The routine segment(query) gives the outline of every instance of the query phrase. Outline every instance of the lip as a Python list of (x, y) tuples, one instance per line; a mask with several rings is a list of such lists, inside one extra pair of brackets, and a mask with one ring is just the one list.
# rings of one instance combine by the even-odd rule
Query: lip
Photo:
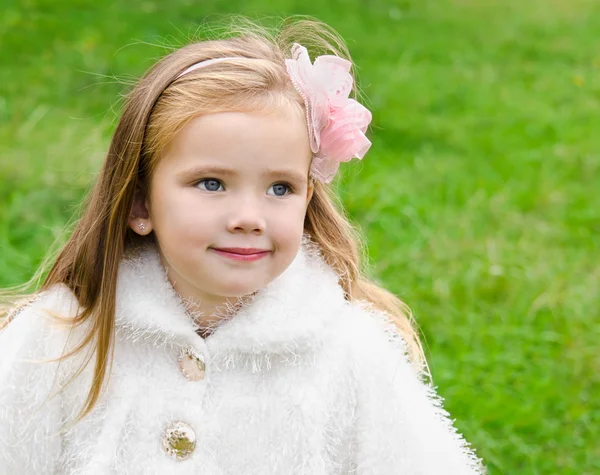
[(210, 248), (218, 254), (231, 259), (241, 261), (255, 261), (264, 257), (268, 255), (271, 251), (262, 249), (252, 248)]
[(229, 247), (227, 248), (213, 248), (213, 249), (225, 252), (229, 252), (232, 253), (245, 255), (262, 253), (265, 252), (270, 252), (270, 251), (266, 249), (252, 248), (243, 248), (233, 247)]

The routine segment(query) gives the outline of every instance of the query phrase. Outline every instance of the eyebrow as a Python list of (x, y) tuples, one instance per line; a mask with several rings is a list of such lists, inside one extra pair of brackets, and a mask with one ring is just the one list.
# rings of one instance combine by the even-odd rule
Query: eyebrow
[[(238, 172), (231, 168), (219, 166), (199, 166), (182, 171), (182, 175), (186, 176), (193, 175), (217, 174), (225, 176), (237, 176)], [(288, 180), (302, 183), (306, 181), (306, 177), (304, 175), (293, 170), (281, 169), (268, 169), (262, 172), (260, 177), (282, 177)]]

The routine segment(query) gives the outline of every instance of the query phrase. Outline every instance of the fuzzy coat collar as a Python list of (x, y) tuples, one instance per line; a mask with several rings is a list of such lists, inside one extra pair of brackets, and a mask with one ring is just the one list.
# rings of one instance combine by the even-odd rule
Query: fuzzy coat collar
[[(264, 288), (245, 301), (239, 301), (240, 307), (232, 317), (222, 322), (207, 339), (212, 350), (217, 353), (298, 353), (313, 347), (320, 341), (325, 326), (340, 313), (346, 303), (343, 290), (338, 283), (339, 277), (325, 262), (316, 244), (305, 233), (299, 253), (283, 273)], [(148, 246), (125, 258), (120, 265), (117, 287), (116, 314), (116, 332), (122, 338), (150, 342), (156, 346), (171, 345), (197, 345), (199, 336), (196, 332), (199, 328), (184, 307), (184, 303), (170, 283), (155, 246)]]

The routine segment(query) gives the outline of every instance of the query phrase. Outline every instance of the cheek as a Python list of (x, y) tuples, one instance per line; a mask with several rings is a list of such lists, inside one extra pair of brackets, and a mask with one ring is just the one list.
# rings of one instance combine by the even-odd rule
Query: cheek
[[(193, 190), (182, 188), (171, 190), (158, 190), (151, 206), (151, 217), (154, 229), (159, 237), (174, 239), (196, 239), (201, 238), (203, 233), (209, 232), (211, 228), (214, 228), (215, 210), (204, 206), (200, 206), (197, 199), (194, 195)], [(213, 226), (208, 225), (213, 222)]]
[(278, 241), (281, 248), (292, 249), (299, 246), (301, 242), (301, 237), (304, 230), (305, 211), (303, 203), (299, 203), (297, 206), (289, 207), (284, 211), (277, 214), (277, 218), (276, 222), (271, 223), (269, 233), (275, 241)]

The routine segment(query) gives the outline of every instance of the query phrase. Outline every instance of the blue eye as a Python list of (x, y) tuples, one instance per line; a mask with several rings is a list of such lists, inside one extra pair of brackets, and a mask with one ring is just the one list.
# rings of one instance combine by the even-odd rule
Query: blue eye
[[(203, 179), (198, 182), (195, 186), (202, 188), (208, 191), (218, 191), (220, 185), (221, 186), (223, 185), (222, 184), (219, 180), (211, 178), (206, 178), (208, 179)], [(199, 186), (203, 183), (206, 185), (203, 187)]]
[(277, 183), (273, 185), (272, 186), (272, 187), (275, 192), (275, 196), (284, 196), (288, 194), (293, 192), (290, 185), (285, 183)]

